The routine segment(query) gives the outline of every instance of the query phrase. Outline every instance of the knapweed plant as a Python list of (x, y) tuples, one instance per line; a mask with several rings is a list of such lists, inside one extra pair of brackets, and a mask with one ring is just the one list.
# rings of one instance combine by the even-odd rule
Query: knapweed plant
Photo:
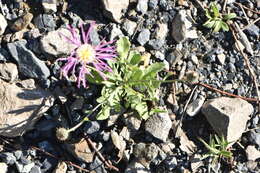
[(91, 23), (89, 28), (85, 33), (83, 25), (81, 27), (81, 36), (76, 30), (76, 29), (70, 26), (68, 28), (71, 33), (72, 38), (70, 38), (61, 34), (67, 41), (75, 45), (76, 45), (76, 49), (66, 58), (59, 58), (58, 61), (66, 61), (65, 65), (61, 69), (61, 75), (68, 79), (68, 74), (71, 74), (77, 78), (77, 86), (80, 87), (81, 83), (86, 88), (86, 75), (92, 75), (93, 72), (98, 72), (101, 77), (105, 79), (105, 72), (111, 72), (112, 70), (107, 63), (109, 61), (116, 57), (116, 51), (115, 46), (111, 45), (114, 41), (105, 42), (107, 41), (102, 40), (99, 44), (95, 46), (91, 44), (90, 35), (91, 31), (92, 31), (95, 24)]
[(122, 109), (136, 111), (141, 119), (146, 119), (152, 114), (160, 110), (153, 107), (149, 107), (148, 105), (156, 102), (158, 98), (156, 92), (160, 85), (161, 81), (157, 79), (158, 73), (164, 69), (164, 63), (154, 63), (145, 67), (142, 64), (142, 56), (138, 52), (134, 50), (130, 50), (131, 45), (127, 37), (123, 37), (116, 43), (118, 56), (114, 61), (109, 61), (108, 63), (112, 70), (106, 73), (106, 80), (98, 81), (101, 77), (96, 77), (91, 79), (91, 76), (88, 76), (89, 80), (94, 82), (99, 83), (104, 85), (101, 92), (101, 96), (97, 100), (98, 103), (102, 105), (100, 111), (97, 116), (97, 119), (101, 120), (105, 119), (109, 117), (111, 111), (120, 112)]
[(224, 31), (229, 31), (229, 27), (227, 23), (230, 20), (236, 17), (236, 14), (234, 13), (222, 14), (220, 13), (218, 8), (216, 4), (217, 3), (211, 3), (209, 9), (205, 9), (206, 17), (209, 19), (202, 25), (208, 28), (213, 29), (213, 32), (217, 32), (221, 30), (222, 29)]
[(227, 158), (227, 159), (232, 157), (232, 152), (228, 151), (228, 145), (231, 143), (227, 141), (224, 136), (220, 136), (222, 137), (220, 138), (216, 135), (214, 135), (214, 139), (211, 134), (209, 144), (205, 142), (202, 138), (198, 138), (205, 146), (208, 150), (209, 152), (203, 156), (205, 157), (203, 158), (212, 157), (214, 162), (215, 161), (218, 159), (225, 158)]

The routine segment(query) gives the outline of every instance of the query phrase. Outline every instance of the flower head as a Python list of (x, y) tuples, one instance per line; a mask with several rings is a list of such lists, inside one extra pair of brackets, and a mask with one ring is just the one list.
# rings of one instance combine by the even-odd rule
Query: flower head
[(83, 24), (81, 27), (81, 35), (76, 32), (75, 28), (69, 26), (68, 28), (71, 33), (72, 38), (63, 35), (64, 38), (69, 42), (77, 46), (75, 49), (68, 57), (64, 58), (59, 58), (58, 61), (66, 61), (65, 65), (61, 68), (61, 72), (63, 76), (67, 78), (70, 71), (75, 76), (77, 65), (79, 69), (77, 75), (77, 86), (80, 87), (81, 83), (86, 88), (86, 75), (92, 75), (91, 72), (92, 70), (97, 71), (105, 80), (106, 78), (104, 71), (112, 71), (107, 62), (108, 61), (113, 59), (116, 55), (116, 51), (115, 46), (111, 46), (114, 41), (105, 42), (104, 39), (96, 46), (92, 45), (90, 39), (90, 34), (95, 24), (93, 21), (87, 31), (84, 31)]

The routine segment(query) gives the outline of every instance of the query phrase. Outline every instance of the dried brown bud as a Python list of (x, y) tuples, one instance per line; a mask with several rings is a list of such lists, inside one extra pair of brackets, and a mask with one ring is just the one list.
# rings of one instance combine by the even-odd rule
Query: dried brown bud
[(62, 128), (57, 128), (56, 131), (56, 136), (58, 140), (63, 141), (67, 140), (69, 137), (69, 132), (66, 128), (60, 127)]
[(190, 71), (186, 72), (185, 78), (186, 80), (187, 81), (191, 83), (197, 83), (199, 80), (199, 73), (195, 71)]

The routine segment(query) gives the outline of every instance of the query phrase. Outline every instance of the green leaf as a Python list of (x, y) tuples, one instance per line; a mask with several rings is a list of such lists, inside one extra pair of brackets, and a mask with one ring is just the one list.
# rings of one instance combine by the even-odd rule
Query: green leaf
[(102, 108), (97, 115), (96, 119), (97, 117), (97, 120), (104, 120), (108, 118), (110, 114), (110, 108), (107, 106), (103, 106)]
[(198, 138), (210, 152), (214, 154), (218, 154), (219, 153), (219, 149), (218, 151), (216, 148), (214, 148), (210, 145), (205, 142), (202, 138)]
[(202, 25), (208, 28), (212, 28), (214, 26), (215, 22), (216, 21), (214, 21), (211, 19), (209, 20)]
[(224, 31), (229, 31), (229, 27), (225, 22), (221, 21), (221, 27), (223, 30)]
[(213, 32), (217, 32), (221, 29), (222, 25), (222, 22), (220, 21), (216, 21), (215, 23)]
[(102, 84), (102, 83), (104, 80), (101, 76), (97, 71), (92, 70), (91, 73), (93, 75), (86, 75), (86, 79), (91, 83), (96, 84)]
[(146, 102), (142, 102), (138, 103), (131, 105), (132, 109), (135, 109), (138, 113), (139, 115), (142, 119), (147, 120), (149, 117), (148, 108)]
[(131, 73), (129, 80), (129, 82), (134, 81), (140, 81), (141, 80), (143, 76), (143, 72), (140, 68), (137, 67), (132, 69), (134, 71), (128, 73)]
[(236, 17), (236, 14), (234, 13), (230, 13), (225, 15), (224, 15), (223, 19), (227, 21), (228, 20), (230, 20)]
[(130, 43), (128, 38), (126, 37), (122, 37), (117, 41), (116, 45), (117, 43), (117, 51), (120, 57), (121, 58), (125, 59), (127, 57), (130, 47), (131, 44)]
[(130, 64), (134, 65), (138, 65), (141, 61), (142, 57), (141, 56), (138, 52), (134, 51), (130, 51), (129, 57), (130, 63)]
[(212, 19), (212, 18), (208, 9), (206, 9), (205, 12), (205, 14), (208, 19)]
[(155, 108), (154, 108), (150, 110), (149, 114), (151, 115), (157, 113), (165, 113), (166, 111), (166, 110)]
[(155, 63), (149, 66), (145, 69), (143, 79), (146, 79), (150, 77), (154, 77), (158, 72), (162, 71), (165, 67), (164, 63)]
[(216, 4), (217, 3), (212, 3), (211, 6), (212, 12), (213, 10), (214, 17), (219, 17), (220, 15), (219, 10)]

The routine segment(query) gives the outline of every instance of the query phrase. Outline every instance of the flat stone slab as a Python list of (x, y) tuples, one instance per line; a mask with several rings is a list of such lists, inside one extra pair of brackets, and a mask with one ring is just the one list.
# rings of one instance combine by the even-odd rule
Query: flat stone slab
[(39, 88), (30, 88), (24, 89), (19, 87), (14, 84), (10, 84), (1, 80), (0, 81), (0, 136), (13, 137), (20, 136), (27, 131), (32, 129), (36, 121), (42, 116), (44, 112), (46, 112), (53, 103), (54, 99), (50, 92), (44, 90)]

